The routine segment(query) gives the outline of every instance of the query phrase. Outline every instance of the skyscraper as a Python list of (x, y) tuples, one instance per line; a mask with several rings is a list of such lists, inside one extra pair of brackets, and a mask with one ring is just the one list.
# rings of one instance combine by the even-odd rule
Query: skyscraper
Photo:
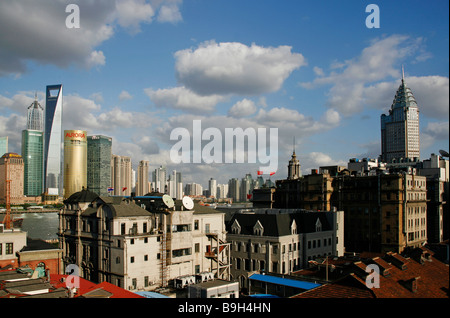
[(108, 195), (108, 189), (111, 185), (111, 167), (112, 145), (112, 138), (110, 137), (99, 135), (94, 136), (87, 136), (87, 185), (90, 191), (94, 192), (100, 196), (104, 196)]
[(154, 169), (156, 170), (152, 173), (153, 181), (153, 191), (159, 192), (162, 193), (167, 193), (166, 189), (167, 181), (167, 177), (166, 168), (162, 166), (158, 167), (160, 168)]
[(385, 162), (392, 162), (392, 160), (409, 159), (420, 158), (419, 120), (419, 109), (411, 90), (406, 86), (403, 69), (402, 70), (402, 78), (401, 83), (397, 91), (388, 115), (381, 115), (381, 160)]
[(55, 85), (47, 86), (46, 91), (45, 123), (44, 144), (44, 190), (49, 192), (49, 194), (62, 194), (62, 178), (61, 171), (62, 127), (62, 120), (63, 102), (62, 85)]
[(8, 152), (8, 136), (4, 137), (0, 137), (0, 155), (2, 155)]
[(209, 183), (209, 192), (211, 197), (213, 197), (217, 198), (217, 182), (214, 178), (210, 178)]
[(119, 156), (113, 154), (111, 160), (111, 181), (113, 189), (113, 195), (123, 196), (127, 196), (131, 195), (132, 181), (132, 171), (131, 158), (127, 156)]
[(74, 193), (78, 192), (87, 187), (87, 144), (86, 131), (78, 130), (65, 130), (64, 133), (64, 198), (67, 198)]
[(36, 93), (34, 102), (28, 107), (27, 120), (27, 129), (41, 131), (45, 130), (44, 129), (44, 110), (37, 100), (37, 95)]
[(0, 159), (0, 202), (4, 204), (6, 200), (7, 180), (10, 180), (10, 204), (23, 204), (23, 192), (24, 170), (24, 164), (21, 156), (16, 153), (5, 153)]
[(24, 165), (24, 195), (29, 196), (40, 196), (43, 192), (43, 151), (44, 135), (43, 131), (28, 129), (22, 131), (22, 154)]
[(142, 196), (150, 192), (149, 185), (148, 187), (149, 181), (149, 162), (144, 160), (139, 161), (138, 170), (137, 180), (136, 191), (136, 195), (138, 196)]
[(233, 199), (233, 202), (239, 202), (240, 200), (240, 182), (238, 178), (233, 178), (229, 180), (228, 185), (229, 190), (228, 193), (228, 197)]

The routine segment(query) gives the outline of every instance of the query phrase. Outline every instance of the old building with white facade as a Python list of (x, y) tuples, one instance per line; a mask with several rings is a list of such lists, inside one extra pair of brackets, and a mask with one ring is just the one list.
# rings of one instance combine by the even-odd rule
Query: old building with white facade
[[(217, 278), (229, 279), (229, 248), (225, 241), (224, 214), (211, 209), (194, 204), (189, 210), (179, 202), (167, 202), (162, 200), (162, 194), (156, 193), (141, 197), (100, 197), (88, 190), (82, 190), (64, 201), (65, 206), (60, 215), (60, 244), (64, 254), (63, 259), (65, 265), (74, 264), (79, 267), (80, 276), (94, 282), (106, 281), (129, 290), (148, 290), (170, 286), (173, 280), (178, 277), (204, 272), (213, 272)], [(218, 241), (223, 247), (216, 249)]]
[(287, 274), (307, 266), (307, 262), (317, 257), (328, 256), (341, 256), (344, 252), (343, 237), (344, 225), (343, 212), (316, 212), (297, 209), (252, 209), (234, 214), (227, 227), (228, 231), (227, 240), (231, 245), (232, 266), (231, 271), (232, 279), (239, 281), (241, 288), (246, 288), (249, 275), (256, 272)]

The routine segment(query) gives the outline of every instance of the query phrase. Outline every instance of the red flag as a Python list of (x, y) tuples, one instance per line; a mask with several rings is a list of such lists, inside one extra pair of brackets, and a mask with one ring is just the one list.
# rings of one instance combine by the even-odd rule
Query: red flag
[(127, 187), (125, 187), (121, 189), (123, 190), (121, 191), (125, 191), (127, 188)]
[(275, 172), (271, 172), (270, 175), (271, 176), (275, 174)]
[(262, 175), (263, 173), (263, 171), (258, 171), (257, 173), (258, 175)]
[(251, 199), (252, 195), (253, 194), (247, 194), (247, 199)]

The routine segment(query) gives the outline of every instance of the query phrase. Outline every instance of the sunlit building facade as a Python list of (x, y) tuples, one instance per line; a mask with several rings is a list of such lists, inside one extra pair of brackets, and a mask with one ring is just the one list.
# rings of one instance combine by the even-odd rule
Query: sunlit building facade
[(382, 153), (381, 157), (382, 161), (390, 163), (394, 161), (399, 162), (406, 159), (415, 160), (419, 160), (420, 156), (419, 121), (419, 108), (410, 88), (406, 86), (405, 80), (403, 75), (401, 84), (398, 89), (388, 115), (383, 114), (381, 117), (381, 135)]
[(86, 131), (78, 130), (64, 130), (64, 198), (67, 198), (74, 193), (78, 192), (87, 187), (87, 135)]

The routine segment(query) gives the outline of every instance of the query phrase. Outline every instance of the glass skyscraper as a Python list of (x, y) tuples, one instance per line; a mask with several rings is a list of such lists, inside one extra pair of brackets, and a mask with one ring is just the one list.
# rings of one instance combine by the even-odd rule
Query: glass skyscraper
[(8, 152), (8, 136), (4, 137), (0, 137), (0, 156)]
[(43, 131), (27, 129), (22, 131), (22, 156), (24, 164), (24, 195), (29, 196), (40, 196), (43, 192)]
[(112, 186), (111, 181), (111, 167), (112, 145), (112, 137), (98, 135), (96, 136), (87, 136), (87, 183), (89, 190), (101, 196), (105, 196), (108, 195), (108, 188)]
[(42, 107), (37, 100), (37, 95), (35, 95), (35, 101), (28, 107), (27, 122), (27, 129), (41, 131), (45, 130), (44, 129), (44, 116), (43, 111), (44, 111)]
[(45, 123), (44, 144), (44, 190), (48, 190), (48, 194), (57, 194), (62, 195), (62, 184), (63, 186), (61, 171), (61, 167), (62, 163), (61, 159), (62, 145), (62, 123), (63, 101), (63, 95), (62, 84), (47, 86), (46, 91)]

